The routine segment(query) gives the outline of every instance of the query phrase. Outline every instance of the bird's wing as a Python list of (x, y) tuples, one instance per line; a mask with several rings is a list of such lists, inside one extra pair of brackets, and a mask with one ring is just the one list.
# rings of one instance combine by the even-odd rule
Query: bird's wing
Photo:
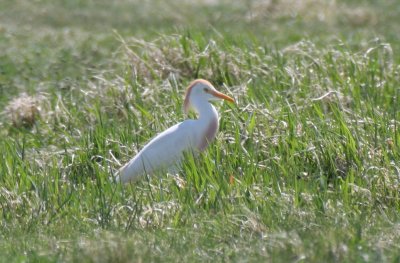
[(120, 180), (123, 182), (134, 181), (146, 174), (150, 174), (156, 170), (167, 169), (176, 165), (181, 159), (184, 152), (194, 149), (198, 145), (199, 135), (199, 128), (196, 120), (187, 120), (169, 128), (152, 139), (130, 162), (120, 169)]

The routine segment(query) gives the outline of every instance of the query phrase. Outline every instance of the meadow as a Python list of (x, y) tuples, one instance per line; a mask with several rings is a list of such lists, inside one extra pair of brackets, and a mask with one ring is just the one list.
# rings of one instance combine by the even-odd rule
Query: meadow
[[(400, 262), (400, 7), (396, 1), (319, 1), (315, 0), (243, 1), (205, 0), (200, 1), (62, 0), (11, 1), (1, 0), (0, 5), (0, 202), (0, 262), (339, 262)], [(214, 143), (197, 160), (188, 155), (178, 175), (157, 174), (136, 184), (120, 185), (111, 180), (119, 167), (135, 155), (145, 143), (159, 132), (184, 119), (182, 104), (186, 86), (196, 78), (208, 79), (218, 90), (235, 98), (236, 104), (216, 103), (220, 116), (220, 130)]]

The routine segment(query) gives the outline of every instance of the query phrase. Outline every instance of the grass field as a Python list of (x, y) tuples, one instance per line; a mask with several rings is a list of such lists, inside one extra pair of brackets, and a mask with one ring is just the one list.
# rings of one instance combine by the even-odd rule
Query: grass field
[[(319, 1), (315, 0), (243, 1), (206, 0), (200, 1), (120, 1), (2, 0), (0, 4), (0, 237), (0, 262), (190, 262), (194, 261), (271, 262), (400, 262), (400, 11), (397, 1)], [(183, 119), (182, 104), (185, 87), (194, 79), (202, 77), (211, 81), (217, 89), (235, 98), (238, 105), (217, 104), (221, 117), (219, 134), (206, 153), (196, 160), (188, 157), (180, 174), (175, 177), (161, 174), (136, 184), (121, 186), (109, 180), (120, 166), (134, 156), (147, 141), (159, 132)]]

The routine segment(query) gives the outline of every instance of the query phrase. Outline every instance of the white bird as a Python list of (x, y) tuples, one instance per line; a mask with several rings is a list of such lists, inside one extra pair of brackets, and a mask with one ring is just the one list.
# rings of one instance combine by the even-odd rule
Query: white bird
[(186, 91), (184, 103), (184, 112), (187, 114), (192, 107), (198, 114), (198, 119), (188, 119), (169, 128), (156, 136), (131, 160), (120, 169), (117, 177), (120, 182), (124, 183), (136, 181), (143, 177), (146, 174), (150, 175), (155, 172), (160, 170), (171, 171), (175, 171), (179, 165), (185, 152), (200, 152), (206, 149), (209, 143), (213, 141), (217, 133), (219, 124), (218, 113), (214, 106), (209, 101), (224, 99), (230, 102), (234, 102), (234, 99), (224, 94), (217, 91), (210, 82), (202, 79), (197, 79), (190, 84)]

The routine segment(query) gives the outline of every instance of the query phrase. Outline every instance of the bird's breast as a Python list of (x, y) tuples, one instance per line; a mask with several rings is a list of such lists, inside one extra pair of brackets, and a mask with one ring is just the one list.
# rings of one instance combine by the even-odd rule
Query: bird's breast
[(217, 133), (218, 129), (218, 119), (216, 118), (212, 118), (208, 123), (202, 135), (201, 134), (201, 139), (198, 147), (200, 151), (204, 151), (209, 144), (209, 143), (213, 141)]

